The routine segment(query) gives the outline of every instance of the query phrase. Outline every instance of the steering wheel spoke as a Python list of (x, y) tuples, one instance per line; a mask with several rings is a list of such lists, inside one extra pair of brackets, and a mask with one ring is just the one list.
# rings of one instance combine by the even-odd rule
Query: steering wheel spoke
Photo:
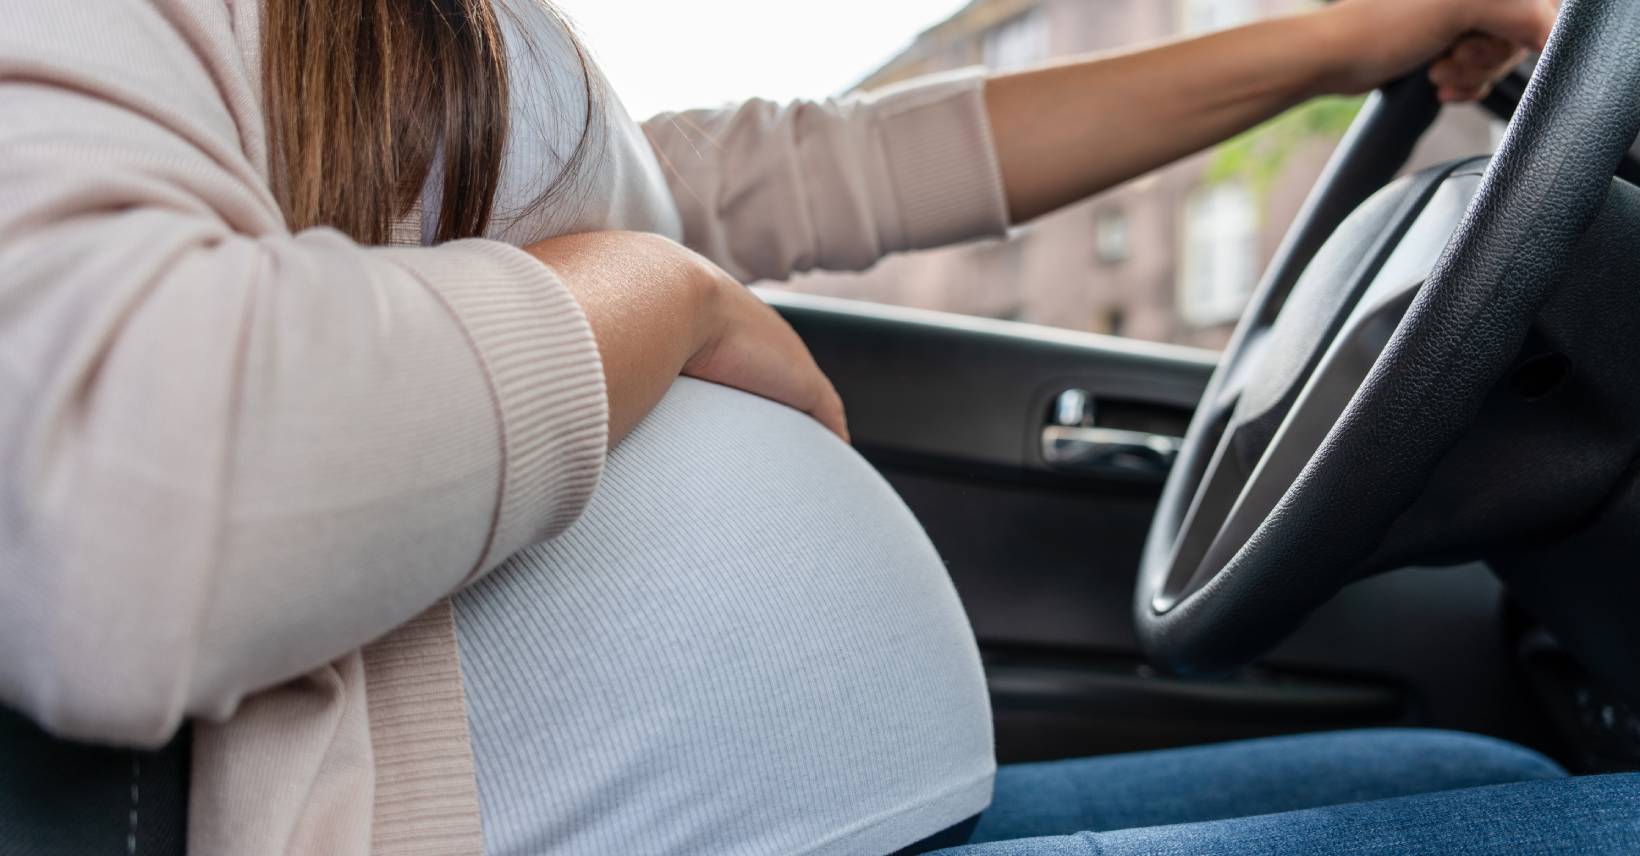
[(1154, 600), (1154, 608), (1160, 613), (1203, 586), (1217, 571), (1227, 565), (1284, 496), (1340, 416), (1378, 358), (1415, 295), (1420, 280), (1385, 290), (1379, 302), (1353, 315), (1343, 334), (1337, 339), (1251, 470), (1236, 449), (1237, 432), (1244, 423), (1232, 419), (1209, 463), (1185, 518), (1170, 561), (1167, 582)]

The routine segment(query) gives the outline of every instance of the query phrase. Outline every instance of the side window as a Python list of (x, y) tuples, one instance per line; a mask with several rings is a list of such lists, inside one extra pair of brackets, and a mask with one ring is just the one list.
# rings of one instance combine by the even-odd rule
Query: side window
[[(1317, 100), (1221, 146), (1014, 230), (1009, 239), (893, 257), (862, 274), (817, 274), (800, 277), (786, 287), (807, 292), (997, 318), (1214, 349), (1223, 347), (1263, 272), (1335, 146), (1364, 101), (1360, 97)], [(924, 73), (982, 62), (997, 67), (1211, 31), (1310, 6), (1313, 0), (976, 0), (948, 19), (935, 22), (856, 85), (864, 91), (902, 79), (908, 66)], [(1414, 160), (1413, 168), (1493, 150), (1495, 123), (1475, 108), (1448, 108)]]
[(1095, 223), (1094, 242), (1097, 257), (1101, 262), (1114, 265), (1125, 261), (1131, 256), (1131, 234), (1128, 213), (1123, 208), (1106, 208), (1096, 215)]
[[(1221, 347), (1327, 159), (1363, 102), (1359, 97), (1316, 100), (1218, 147), (1013, 230), (1007, 239), (895, 256), (862, 273), (821, 273), (802, 276), (779, 286), (812, 293), (1210, 348)], [(623, 102), (637, 115), (763, 96), (778, 100), (877, 89), (917, 75), (980, 65), (1003, 71), (1067, 55), (1110, 50), (1219, 29), (1312, 6), (1319, 0), (839, 0), (832, 4), (744, 3), (739, 0), (701, 0), (694, 4), (655, 4), (639, 0), (554, 0), (579, 25)], [(1412, 169), (1494, 150), (1497, 124), (1476, 108), (1448, 108), (1414, 157)], [(635, 14), (651, 23), (639, 33), (630, 26)]]
[(1178, 313), (1185, 323), (1199, 328), (1233, 323), (1238, 319), (1256, 282), (1258, 274), (1258, 209), (1246, 185), (1236, 182), (1219, 182), (1203, 186), (1188, 197), (1183, 210), (1178, 269)]
[(1177, 0), (1179, 8), (1179, 27), (1182, 33), (1194, 34), (1227, 28), (1246, 23), (1256, 17), (1258, 12), (1254, 0)]
[(1043, 8), (1037, 7), (1015, 16), (985, 31), (981, 38), (981, 53), (984, 64), (994, 70), (1002, 71), (1016, 69), (1036, 63), (1049, 56), (1049, 32), (1048, 18)]

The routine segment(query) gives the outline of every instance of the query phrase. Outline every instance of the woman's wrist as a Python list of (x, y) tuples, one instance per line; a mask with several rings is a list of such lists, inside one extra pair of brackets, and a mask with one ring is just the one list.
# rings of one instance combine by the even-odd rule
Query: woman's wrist
[(1430, 63), (1452, 65), (1441, 76), (1453, 78), (1441, 86), (1458, 100), (1472, 100), (1520, 59), (1523, 49), (1540, 49), (1555, 18), (1555, 0), (1341, 0), (1333, 4), (1300, 16), (1309, 31), (1321, 83), (1319, 94), (1354, 94), (1368, 91)]
[(1301, 53), (1310, 69), (1308, 91), (1303, 93), (1305, 98), (1341, 94), (1351, 66), (1349, 55), (1353, 46), (1350, 36), (1357, 26), (1351, 14), (1336, 4), (1298, 14), (1285, 19), (1295, 28), (1290, 44), (1302, 46)]
[(1369, 3), (1345, 1), (1296, 16), (1295, 20), (1304, 28), (1299, 43), (1308, 45), (1307, 55), (1314, 68), (1314, 86), (1308, 96), (1351, 95), (1369, 91), (1383, 82), (1374, 71), (1384, 52), (1382, 40), (1393, 37), (1393, 33), (1386, 31), (1386, 22), (1379, 20)]
[(709, 315), (694, 258), (662, 237), (637, 233), (608, 231), (561, 236), (532, 244), (524, 248), (554, 271), (578, 303), (592, 331), (603, 364), (609, 408), (609, 439), (613, 446), (658, 401), (706, 336)]
[(682, 369), (686, 374), (691, 365), (698, 365), (710, 359), (712, 353), (725, 334), (728, 326), (724, 309), (725, 300), (723, 276), (710, 262), (700, 259), (688, 279), (687, 289), (691, 323), (691, 343), (688, 357)]

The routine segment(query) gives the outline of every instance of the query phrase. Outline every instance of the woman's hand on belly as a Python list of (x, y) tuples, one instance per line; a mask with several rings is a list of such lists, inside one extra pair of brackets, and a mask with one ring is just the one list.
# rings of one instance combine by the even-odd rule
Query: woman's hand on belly
[(788, 405), (811, 416), (847, 443), (849, 438), (843, 404), (831, 382), (817, 366), (810, 351), (786, 321), (774, 309), (714, 265), (702, 259), (717, 275), (712, 299), (719, 305), (708, 315), (718, 323), (716, 333), (684, 366), (681, 374), (736, 388)]
[(783, 403), (811, 416), (844, 440), (849, 439), (841, 400), (796, 333), (773, 309), (707, 259), (662, 236), (631, 232), (598, 232), (547, 239), (524, 248), (558, 273), (587, 315), (603, 361), (610, 414), (611, 447), (652, 409), (679, 373), (732, 387)]

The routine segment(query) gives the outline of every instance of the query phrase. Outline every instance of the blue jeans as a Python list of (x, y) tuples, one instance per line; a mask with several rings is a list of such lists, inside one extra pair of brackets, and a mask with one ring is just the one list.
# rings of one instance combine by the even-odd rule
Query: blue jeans
[(1002, 767), (992, 805), (981, 815), (965, 845), (937, 851), (940, 856), (1176, 856), (1346, 854), (1439, 854), (1443, 856), (1566, 854), (1640, 854), (1640, 774), (1568, 778), (1554, 762), (1521, 747), (1480, 736), (1422, 730), (1376, 730), (1265, 739), (1214, 746)]

